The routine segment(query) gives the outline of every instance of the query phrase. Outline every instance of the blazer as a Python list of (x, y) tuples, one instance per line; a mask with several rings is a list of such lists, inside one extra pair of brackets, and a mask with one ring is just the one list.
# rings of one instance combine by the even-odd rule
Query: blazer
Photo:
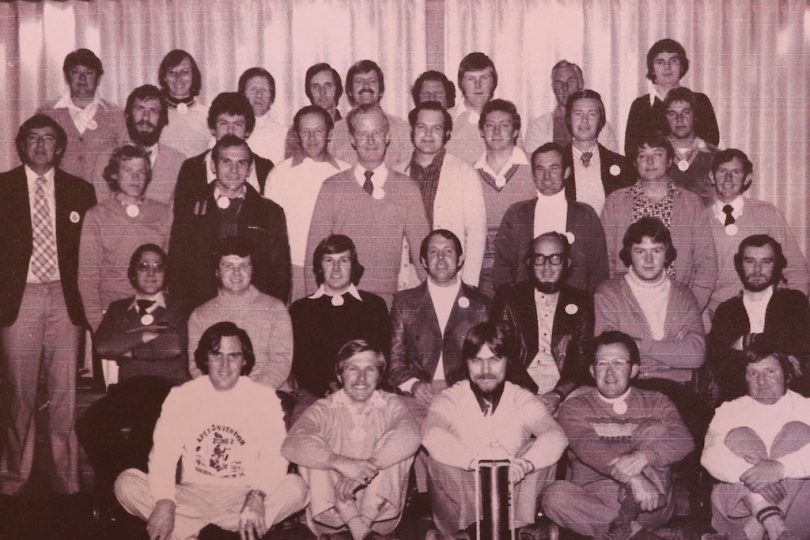
[[(175, 214), (191, 209), (196, 201), (206, 196), (208, 184), (208, 173), (206, 169), (206, 157), (211, 150), (207, 150), (203, 153), (185, 160), (180, 169), (174, 190), (173, 210)], [(267, 177), (274, 166), (273, 162), (256, 154), (251, 152), (258, 182), (260, 187), (259, 194), (263, 196)]]
[[(3, 195), (0, 199), (0, 229), (4, 232), (0, 237), (0, 251), (3, 255), (0, 264), (0, 326), (8, 326), (14, 323), (17, 317), (25, 287), (33, 245), (33, 237), (27, 181), (24, 166), (0, 174), (0, 183), (3, 187)], [(90, 184), (57, 168), (54, 177), (55, 221), (58, 264), (63, 294), (71, 321), (76, 325), (84, 325), (84, 315), (78, 287), (78, 257), (80, 237), (85, 212), (97, 203), (93, 188)]]
[[(630, 186), (635, 182), (636, 172), (632, 164), (628, 164), (624, 156), (609, 150), (598, 142), (597, 147), (600, 158), (600, 168), (605, 197), (617, 189)], [(565, 181), (565, 193), (567, 200), (576, 201), (576, 191), (572, 145), (568, 144), (563, 150), (563, 166), (569, 168), (570, 172), (569, 176)]]
[[(195, 307), (217, 295), (218, 283), (215, 273), (219, 263), (215, 259), (220, 241), (220, 226), (219, 213), (213, 193), (215, 187), (210, 184), (205, 192), (192, 198), (175, 213), (169, 243), (168, 287), (171, 294), (189, 306)], [(291, 283), (290, 253), (284, 212), (282, 208), (272, 201), (262, 198), (250, 185), (246, 185), (247, 191), (237, 218), (238, 236), (245, 239), (252, 247), (253, 278), (252, 283), (259, 291), (274, 296), (283, 302), (288, 302)]]
[[(600, 221), (594, 210), (586, 204), (569, 200), (566, 221), (566, 232), (574, 234), (574, 241), (571, 245), (571, 265), (567, 273), (565, 284), (593, 294), (600, 283), (609, 277), (607, 250), (604, 232)], [(496, 289), (505, 284), (528, 280), (531, 276), (526, 266), (525, 259), (530, 243), (533, 239), (534, 214), (538, 198), (515, 203), (506, 211), (495, 240), (495, 260), (493, 270), (493, 281)]]
[[(591, 296), (578, 289), (567, 286), (561, 286), (554, 316), (551, 340), (552, 354), (560, 372), (560, 379), (558, 384), (573, 383), (578, 386), (588, 384), (592, 384), (588, 370), (589, 363), (586, 349), (589, 342), (593, 337), (594, 327), (594, 308)], [(492, 303), (490, 320), (503, 324), (510, 329), (517, 338), (520, 346), (518, 366), (514, 366), (522, 386), (536, 393), (538, 388), (526, 370), (533, 360), (539, 349), (538, 321), (534, 295), (534, 284), (529, 280), (500, 287)]]
[[(466, 368), (462, 358), (462, 345), (469, 329), (475, 325), (486, 320), (490, 300), (476, 289), (462, 282), (460, 290), (454, 303), (443, 336), (441, 332), (426, 281), (417, 287), (395, 293), (391, 314), (392, 328), (391, 357), (388, 379), (391, 386), (396, 387), (412, 378), (431, 383), (441, 353), (446, 383), (449, 387), (466, 377)], [(462, 298), (466, 298), (469, 305), (463, 306)]]

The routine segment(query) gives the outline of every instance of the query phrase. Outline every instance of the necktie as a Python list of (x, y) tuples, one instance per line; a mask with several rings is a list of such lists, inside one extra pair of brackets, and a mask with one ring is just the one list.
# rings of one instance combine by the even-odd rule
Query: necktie
[(591, 159), (593, 155), (593, 152), (585, 152), (583, 153), (582, 153), (580, 158), (582, 163), (585, 168), (589, 167)]
[(32, 224), (33, 240), (32, 258), (31, 259), (32, 271), (39, 280), (44, 283), (51, 280), (56, 271), (57, 252), (55, 238), (50, 210), (46, 198), (44, 185), (47, 180), (43, 177), (38, 177), (36, 181)]
[(735, 219), (732, 214), (734, 209), (731, 205), (727, 204), (722, 207), (723, 212), (726, 216), (724, 226), (727, 226), (735, 223)]
[(374, 186), (371, 180), (374, 173), (369, 170), (364, 171), (365, 181), (363, 187), (364, 191), (369, 195), (372, 195), (374, 188)]
[(136, 301), (138, 314), (139, 316), (147, 313), (147, 310), (155, 304), (154, 300), (141, 299)]

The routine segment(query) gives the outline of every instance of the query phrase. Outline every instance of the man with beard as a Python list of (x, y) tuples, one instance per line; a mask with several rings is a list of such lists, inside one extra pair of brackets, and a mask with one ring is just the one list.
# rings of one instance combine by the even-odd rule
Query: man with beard
[(563, 284), (570, 267), (570, 246), (565, 236), (555, 232), (548, 232), (538, 236), (531, 242), (529, 251), (525, 257), (525, 264), (531, 276), (531, 280), (505, 285), (499, 289), (492, 304), (492, 320), (500, 322), (516, 336), (520, 344), (519, 354), (516, 363), (525, 381), (524, 386), (539, 395), (550, 411), (556, 411), (562, 401), (578, 386), (589, 383), (585, 354), (586, 343), (593, 337), (594, 321), (593, 303), (589, 295), (578, 289)]
[(722, 303), (717, 309), (708, 339), (708, 358), (720, 387), (720, 398), (724, 400), (739, 397), (745, 393), (744, 364), (745, 351), (754, 340), (766, 339), (777, 351), (792, 355), (797, 368), (797, 388), (805, 392), (808, 387), (808, 361), (810, 357), (810, 338), (807, 333), (810, 326), (810, 309), (807, 298), (801, 291), (787, 288), (777, 288), (783, 280), (783, 273), (787, 263), (781, 244), (768, 235), (760, 234), (747, 237), (742, 241), (733, 261), (743, 286), (740, 294)]
[[(144, 148), (149, 155), (151, 166), (151, 179), (144, 195), (160, 202), (170, 205), (180, 169), (185, 159), (185, 155), (171, 147), (160, 142), (161, 133), (168, 122), (168, 108), (160, 90), (155, 86), (146, 84), (136, 88), (128, 97), (124, 113), (130, 142)], [(104, 170), (108, 163), (112, 151), (98, 154), (91, 179), (98, 199), (103, 201), (110, 193), (109, 183), (103, 177)]]
[(426, 538), (454, 538), (461, 531), (475, 539), (476, 504), (475, 489), (478, 462), (484, 460), (509, 460), (509, 481), (514, 484), (512, 497), (515, 526), (522, 527), (534, 524), (537, 513), (537, 499), (546, 484), (553, 479), (556, 464), (569, 442), (560, 427), (539, 399), (528, 391), (505, 380), (509, 364), (517, 359), (513, 337), (504, 329), (489, 321), (473, 326), (462, 345), (462, 357), (467, 367), (469, 379), (460, 381), (443, 392), (433, 400), (423, 427), (423, 444), (430, 454), (428, 484), (434, 520), (441, 533), (434, 532)]
[(532, 240), (543, 233), (554, 231), (565, 235), (569, 253), (565, 284), (592, 294), (600, 283), (608, 278), (608, 259), (604, 233), (599, 218), (590, 205), (567, 199), (563, 186), (572, 168), (564, 165), (563, 150), (554, 142), (544, 144), (535, 151), (531, 160), (536, 197), (511, 205), (504, 215), (495, 239), (495, 259), (493, 271), (493, 281), (496, 289), (503, 285), (528, 279), (533, 273), (531, 266), (526, 265), (528, 249)]

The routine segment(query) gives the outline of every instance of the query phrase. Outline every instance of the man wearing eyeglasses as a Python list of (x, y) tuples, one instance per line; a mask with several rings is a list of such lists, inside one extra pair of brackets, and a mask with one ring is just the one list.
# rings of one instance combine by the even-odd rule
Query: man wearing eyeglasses
[(525, 266), (527, 251), (533, 239), (545, 232), (554, 231), (564, 234), (570, 247), (569, 267), (565, 275), (564, 284), (592, 294), (600, 283), (608, 278), (608, 259), (604, 232), (599, 219), (592, 207), (584, 203), (566, 200), (564, 189), (565, 178), (570, 174), (570, 168), (564, 166), (562, 148), (555, 143), (546, 143), (534, 151), (531, 160), (533, 178), (538, 197), (512, 204), (505, 213), (494, 242), (495, 256), (493, 272), (493, 281), (496, 289), (505, 284), (528, 280), (532, 274), (531, 266)]
[(516, 373), (521, 374), (517, 382), (539, 395), (551, 412), (555, 411), (562, 401), (578, 386), (588, 383), (587, 364), (585, 349), (587, 341), (593, 337), (594, 321), (593, 304), (590, 295), (580, 290), (563, 284), (570, 265), (570, 247), (565, 236), (555, 232), (547, 232), (534, 239), (524, 261), (531, 274), (531, 279), (500, 287), (492, 304), (491, 320), (501, 323), (515, 335), (520, 345)]

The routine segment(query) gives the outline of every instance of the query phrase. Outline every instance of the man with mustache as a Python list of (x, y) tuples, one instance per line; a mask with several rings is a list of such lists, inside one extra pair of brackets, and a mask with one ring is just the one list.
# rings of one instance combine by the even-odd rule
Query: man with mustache
[[(168, 107), (160, 89), (148, 84), (137, 87), (128, 97), (124, 114), (130, 142), (144, 148), (149, 155), (151, 166), (151, 180), (144, 195), (152, 199), (170, 205), (180, 169), (185, 159), (185, 155), (172, 147), (160, 142), (161, 135), (168, 122)], [(110, 193), (110, 188), (103, 176), (104, 169), (107, 165), (112, 151), (99, 154), (96, 160), (91, 179), (98, 198), (103, 201)]]
[(798, 373), (794, 383), (800, 391), (808, 390), (808, 361), (810, 357), (810, 338), (807, 330), (810, 326), (810, 310), (806, 296), (800, 291), (779, 286), (784, 280), (784, 272), (788, 261), (783, 254), (782, 245), (769, 235), (759, 234), (747, 237), (741, 243), (733, 261), (744, 289), (738, 295), (720, 304), (715, 314), (711, 332), (708, 338), (708, 358), (720, 387), (720, 398), (724, 400), (739, 397), (745, 393), (744, 362), (745, 352), (754, 341), (765, 340), (780, 351), (791, 355)]
[(428, 465), (428, 484), (434, 520), (440, 531), (428, 532), (427, 539), (459, 538), (458, 533), (467, 534), (461, 538), (476, 538), (476, 518), (475, 481), (479, 460), (509, 459), (509, 479), (514, 485), (512, 497), (515, 527), (533, 526), (537, 513), (537, 500), (546, 484), (553, 479), (556, 464), (568, 443), (565, 434), (541, 401), (528, 391), (506, 380), (510, 363), (516, 362), (517, 354), (514, 339), (505, 328), (489, 321), (473, 326), (462, 344), (462, 355), (469, 377), (445, 390), (433, 400), (423, 427), (423, 444), (430, 454)]

